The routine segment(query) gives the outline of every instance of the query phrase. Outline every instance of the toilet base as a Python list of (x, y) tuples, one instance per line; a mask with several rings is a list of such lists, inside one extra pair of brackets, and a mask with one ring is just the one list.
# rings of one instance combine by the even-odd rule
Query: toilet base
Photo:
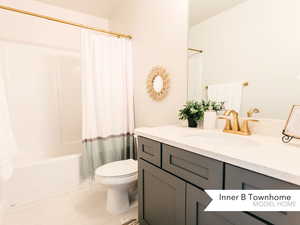
[(130, 206), (130, 202), (129, 195), (128, 191), (130, 186), (128, 185), (120, 185), (113, 187), (109, 187), (107, 193), (107, 211), (113, 214), (120, 214), (125, 212), (129, 210)]
[(133, 199), (131, 195), (134, 193), (134, 188), (135, 190), (137, 186), (138, 172), (138, 168), (137, 161), (131, 159), (127, 160), (123, 160), (106, 164), (96, 169), (95, 173), (99, 179), (99, 182), (107, 187), (107, 201), (106, 205), (107, 211), (113, 214), (122, 214), (130, 209), (130, 200)]

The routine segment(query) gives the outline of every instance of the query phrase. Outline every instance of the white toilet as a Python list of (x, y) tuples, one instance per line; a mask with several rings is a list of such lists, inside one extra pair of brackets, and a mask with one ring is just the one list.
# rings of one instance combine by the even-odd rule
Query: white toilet
[(111, 213), (116, 214), (120, 214), (129, 210), (130, 206), (129, 192), (130, 188), (136, 186), (138, 174), (138, 168), (137, 161), (131, 159), (127, 160), (118, 161), (106, 164), (96, 169), (95, 173), (100, 182), (108, 187), (107, 200), (107, 210)]

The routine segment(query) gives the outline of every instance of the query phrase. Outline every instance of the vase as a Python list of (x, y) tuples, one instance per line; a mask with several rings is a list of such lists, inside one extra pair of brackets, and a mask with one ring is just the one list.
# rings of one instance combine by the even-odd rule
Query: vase
[(216, 112), (212, 110), (209, 110), (204, 113), (204, 119), (203, 128), (206, 129), (215, 129), (216, 127), (217, 116)]
[(196, 120), (192, 118), (188, 118), (188, 127), (192, 128), (196, 128), (198, 124)]

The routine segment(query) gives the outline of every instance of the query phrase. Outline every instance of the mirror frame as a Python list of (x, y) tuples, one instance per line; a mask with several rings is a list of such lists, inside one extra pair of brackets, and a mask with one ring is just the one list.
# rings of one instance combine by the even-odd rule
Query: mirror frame
[[(168, 93), (169, 87), (169, 75), (163, 67), (159, 66), (157, 66), (152, 69), (148, 76), (147, 83), (147, 91), (151, 98), (156, 101), (160, 101), (166, 97)], [(153, 83), (155, 79), (158, 75), (159, 76), (162, 78), (163, 82), (163, 86), (160, 92), (156, 92), (153, 86)]]

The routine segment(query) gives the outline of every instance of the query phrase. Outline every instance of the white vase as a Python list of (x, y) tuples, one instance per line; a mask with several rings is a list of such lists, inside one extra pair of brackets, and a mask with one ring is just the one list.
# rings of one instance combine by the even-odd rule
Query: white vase
[(217, 115), (215, 111), (211, 110), (212, 111), (206, 111), (204, 114), (203, 130), (204, 129), (215, 129), (216, 127), (216, 125)]

